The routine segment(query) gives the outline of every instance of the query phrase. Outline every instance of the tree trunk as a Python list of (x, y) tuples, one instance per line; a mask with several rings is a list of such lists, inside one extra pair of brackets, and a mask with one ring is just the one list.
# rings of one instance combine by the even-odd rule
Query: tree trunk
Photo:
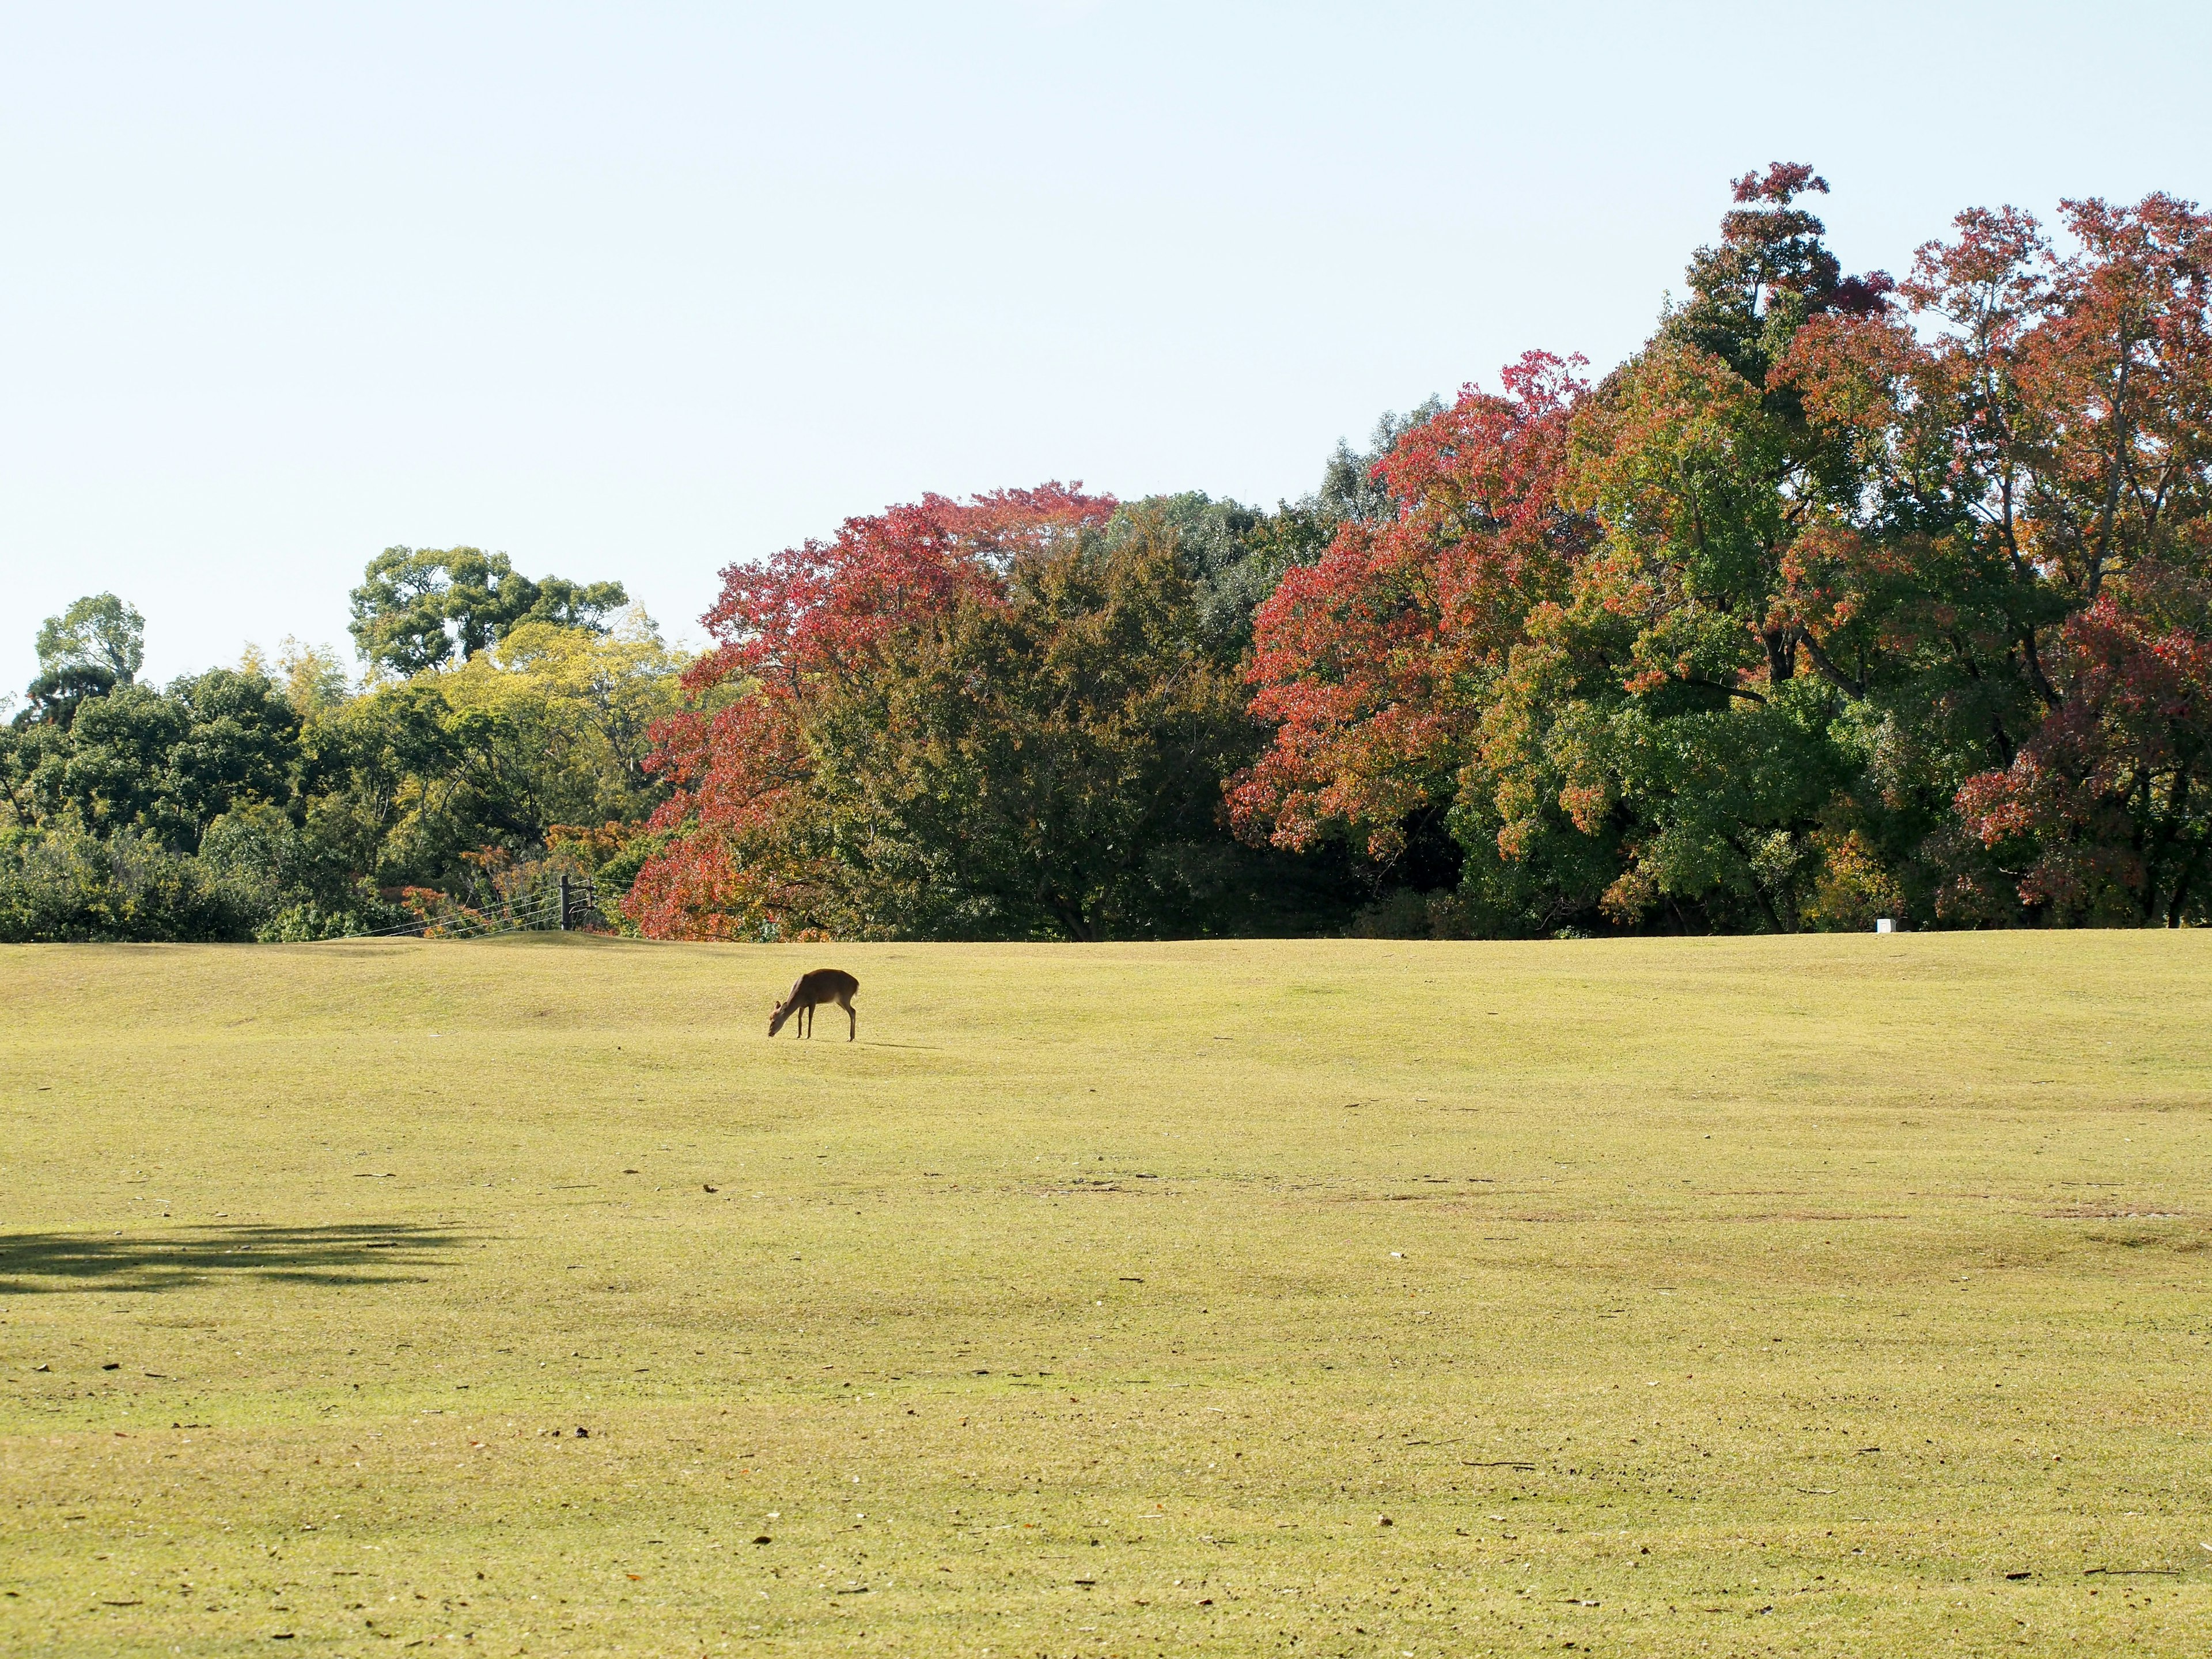
[(1762, 631), (1761, 637), (1767, 654), (1770, 684), (1780, 684), (1793, 678), (1796, 665), (1796, 631), (1793, 627)]

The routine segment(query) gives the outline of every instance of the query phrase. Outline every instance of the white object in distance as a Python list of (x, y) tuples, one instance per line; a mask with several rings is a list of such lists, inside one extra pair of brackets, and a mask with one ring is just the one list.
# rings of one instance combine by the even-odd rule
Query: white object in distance
[(1895, 924), (1893, 919), (1887, 917), (1876, 919), (1875, 931), (1879, 934), (1893, 933), (1895, 930)]

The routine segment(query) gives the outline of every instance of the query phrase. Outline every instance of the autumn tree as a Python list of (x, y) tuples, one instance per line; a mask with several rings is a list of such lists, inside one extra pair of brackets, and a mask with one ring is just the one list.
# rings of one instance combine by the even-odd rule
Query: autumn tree
[[(2212, 707), (2206, 677), (2212, 602), (2212, 219), (2171, 198), (2156, 194), (2128, 209), (2091, 199), (2064, 204), (2074, 252), (2055, 258), (2026, 225), (2008, 239), (1988, 278), (2015, 301), (2002, 367), (1981, 372), (1997, 391), (1951, 422), (1996, 427), (2007, 465), (1981, 490), (1980, 519), (2004, 557), (1991, 559), (2009, 596), (2008, 651), (1988, 666), (2019, 687), (1992, 726), (1991, 765), (1961, 787), (1958, 809), (1990, 862), (1961, 861), (1946, 899), (1960, 915), (2002, 918), (2014, 902), (2036, 919), (2179, 923), (2207, 915), (2207, 849), (2212, 836)], [(1927, 258), (1929, 299), (1941, 303), (1960, 256), (1938, 248)]]
[(1210, 651), (1175, 538), (1164, 518), (1148, 515), (1121, 538), (1082, 535), (1015, 555), (1000, 594), (963, 594), (951, 612), (902, 634), (881, 675), (842, 687), (809, 721), (820, 797), (846, 866), (850, 903), (874, 926), (909, 936), (1097, 939), (1208, 932), (1222, 926), (1219, 899), (1237, 887), (1243, 856), (1224, 834), (1219, 780), (1248, 757), (1253, 740), (1232, 657)]
[(1236, 568), (1234, 519), (1211, 550), (1185, 547), (1177, 525), (1206, 520), (1214, 504), (1185, 497), (1125, 512), (1112, 500), (1049, 485), (956, 502), (939, 497), (848, 523), (834, 540), (791, 549), (763, 565), (732, 567), (711, 623), (721, 647), (693, 677), (695, 690), (737, 684), (743, 693), (719, 714), (683, 716), (662, 727), (662, 762), (679, 788), (655, 823), (670, 844), (638, 873), (629, 912), (645, 931), (666, 936), (786, 937), (805, 934), (1098, 939), (1221, 930), (1268, 914), (1271, 862), (1227, 836), (1218, 782), (1253, 751), (1231, 629), (1205, 602), (1209, 583)]
[(1617, 925), (1793, 927), (1804, 924), (1838, 798), (1852, 769), (1838, 726), (1863, 686), (1851, 670), (1863, 640), (1855, 611), (1832, 591), (1846, 539), (1838, 508), (1857, 499), (1857, 465), (1849, 447), (1808, 421), (1798, 387), (1782, 372), (1800, 331), (1819, 319), (1880, 315), (1891, 284), (1883, 275), (1845, 277), (1802, 199), (1827, 187), (1808, 167), (1782, 163), (1740, 180), (1717, 246), (1698, 250), (1688, 271), (1689, 296), (1639, 354), (1607, 378), (1577, 410), (1565, 495), (1600, 531), (1569, 599), (1535, 615), (1486, 731), (1479, 790), (1494, 808), (1504, 849), (1557, 836), (1559, 815), (1611, 851), (1619, 872), (1596, 896), (1600, 914)]
[(1486, 703), (1536, 605), (1563, 596), (1591, 538), (1589, 519), (1561, 503), (1571, 415), (1583, 389), (1576, 363), (1534, 353), (1505, 371), (1499, 393), (1468, 387), (1455, 403), (1399, 433), (1374, 466), (1377, 495), (1396, 504), (1387, 515), (1344, 517), (1319, 562), (1290, 568), (1257, 615), (1250, 666), (1254, 713), (1275, 728), (1272, 744), (1228, 788), (1234, 820), (1247, 838), (1304, 852), (1341, 837), (1386, 869), (1401, 857), (1416, 822), (1449, 809), (1471, 756)]
[(720, 708), (694, 708), (660, 724), (653, 765), (674, 792), (652, 821), (664, 848), (640, 868), (625, 908), (633, 923), (653, 937), (788, 937), (852, 927), (837, 850), (816, 806), (809, 716), (827, 700), (847, 696), (889, 663), (896, 638), (923, 620), (951, 615), (963, 596), (997, 597), (1017, 550), (1042, 546), (1104, 523), (1116, 504), (1054, 484), (1033, 491), (1001, 491), (963, 503), (938, 495), (845, 522), (830, 541), (809, 540), (762, 562), (726, 567), (720, 596), (703, 620), (716, 645), (686, 676), (696, 700), (727, 687), (734, 695)]

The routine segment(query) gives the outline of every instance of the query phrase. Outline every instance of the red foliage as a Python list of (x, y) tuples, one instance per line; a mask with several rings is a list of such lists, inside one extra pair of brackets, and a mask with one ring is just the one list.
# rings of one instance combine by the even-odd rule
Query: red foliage
[(946, 612), (963, 593), (989, 593), (1013, 552), (1086, 526), (1102, 524), (1117, 504), (1109, 497), (1087, 496), (1055, 483), (1031, 490), (999, 490), (962, 503), (934, 494), (876, 516), (850, 518), (830, 543), (811, 540), (760, 563), (726, 567), (722, 593), (702, 620), (720, 647), (692, 671), (691, 684), (700, 690), (737, 675), (756, 678), (794, 690), (805, 677), (859, 660), (890, 631), (917, 614)]
[(1557, 592), (1584, 544), (1585, 527), (1558, 502), (1581, 362), (1532, 352), (1504, 372), (1502, 396), (1466, 387), (1454, 407), (1406, 433), (1375, 471), (1404, 507), (1394, 523), (1346, 522), (1317, 564), (1291, 570), (1255, 616), (1253, 713), (1279, 728), (1270, 749), (1228, 788), (1232, 819), (1241, 836), (1299, 850), (1336, 827), (1360, 837), (1372, 855), (1387, 859), (1399, 848), (1405, 816), (1448, 793), (1477, 712), (1473, 679), (1504, 662), (1531, 606)]
[(2179, 921), (2212, 849), (2212, 642), (2193, 629), (2154, 631), (2108, 596), (2067, 623), (2057, 656), (2068, 695), (2023, 747), (2010, 768), (1969, 779), (1957, 801), (1968, 828), (1988, 847), (2021, 850), (2017, 889), (2022, 902), (2080, 921)]
[(2159, 557), (2175, 523), (2204, 514), (2212, 466), (2212, 217), (2161, 193), (2129, 209), (2096, 200), (2065, 203), (2066, 217), (2082, 252), (2056, 268), (2051, 315), (2029, 337), (2025, 360), (2030, 390), (2045, 410), (2047, 495), (2039, 512), (2039, 550), (2092, 602), (2106, 580), (2145, 556)]
[(807, 696), (823, 679), (864, 674), (893, 632), (923, 617), (948, 614), (963, 597), (996, 598), (1014, 554), (1107, 520), (1118, 503), (1054, 482), (1030, 490), (1000, 490), (959, 502), (940, 495), (846, 521), (834, 538), (786, 549), (764, 562), (726, 567), (721, 594), (703, 620), (717, 645), (689, 673), (687, 686), (702, 700), (717, 687), (739, 687), (734, 701), (660, 723), (648, 765), (678, 786), (648, 827), (671, 837), (665, 848), (641, 867), (623, 908), (646, 935), (659, 938), (793, 936), (819, 927), (822, 889), (805, 821), (805, 793), (813, 767), (804, 732)]
[(1755, 173), (1744, 174), (1733, 182), (1733, 198), (1739, 204), (1763, 204), (1787, 208), (1800, 193), (1829, 193), (1830, 185), (1808, 164), (1777, 162), (1771, 164), (1765, 177)]

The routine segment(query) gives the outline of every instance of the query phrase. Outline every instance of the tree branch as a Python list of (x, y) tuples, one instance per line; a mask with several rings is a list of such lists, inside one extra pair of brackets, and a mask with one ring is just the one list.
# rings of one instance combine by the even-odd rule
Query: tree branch
[(1732, 686), (1696, 677), (1677, 676), (1670, 678), (1670, 683), (1722, 691), (1731, 696), (1739, 697), (1763, 705), (1768, 701), (1764, 696), (1739, 686)]
[(1863, 697), (1867, 694), (1863, 682), (1847, 674), (1830, 657), (1810, 631), (1800, 629), (1800, 639), (1816, 670), (1833, 684), (1856, 697)]

